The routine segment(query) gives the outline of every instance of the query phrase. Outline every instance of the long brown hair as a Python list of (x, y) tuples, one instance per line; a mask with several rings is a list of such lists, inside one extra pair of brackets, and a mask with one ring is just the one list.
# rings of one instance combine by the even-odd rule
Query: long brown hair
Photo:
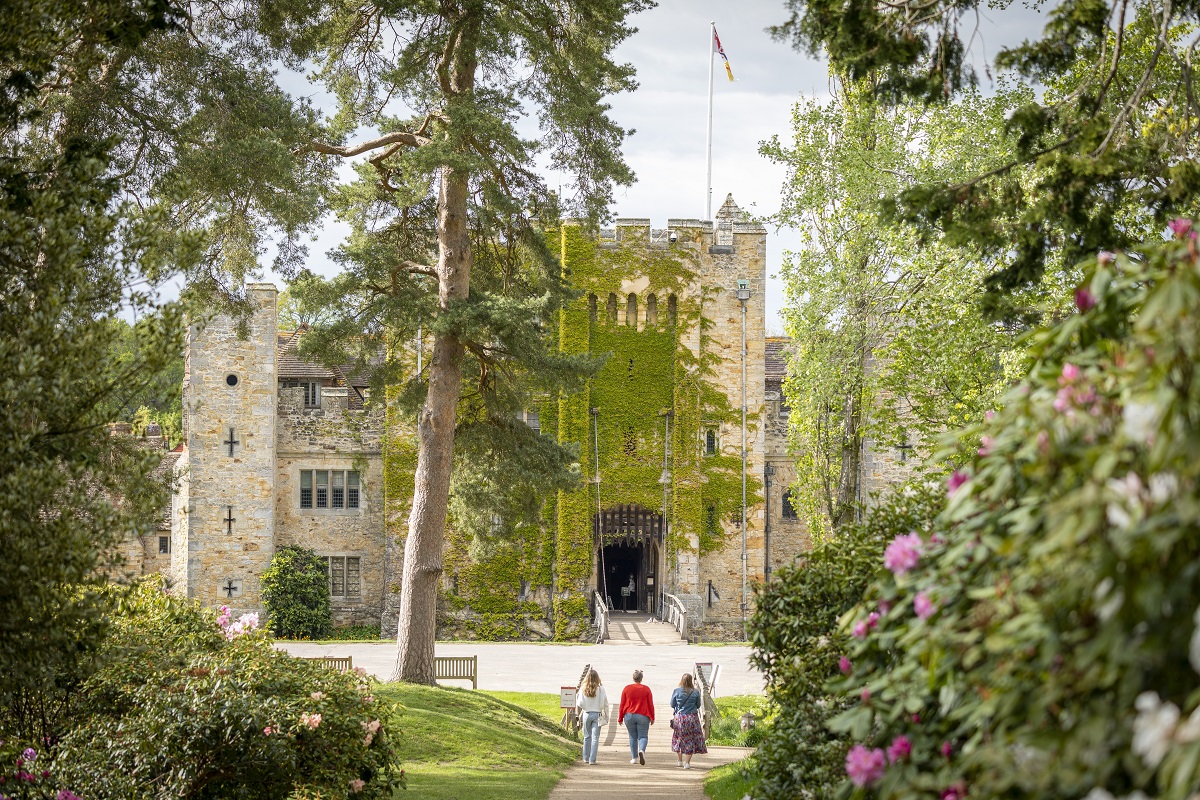
[(596, 696), (598, 689), (601, 684), (600, 677), (595, 669), (590, 669), (584, 681), (583, 688), (583, 692), (585, 696), (590, 698)]
[(694, 690), (694, 684), (692, 676), (690, 673), (684, 673), (678, 686), (690, 690)]

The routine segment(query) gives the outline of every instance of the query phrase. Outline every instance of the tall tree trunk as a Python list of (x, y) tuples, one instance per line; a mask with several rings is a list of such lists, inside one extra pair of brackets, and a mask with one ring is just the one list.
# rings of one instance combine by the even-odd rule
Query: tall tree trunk
[[(405, 546), (397, 637), (397, 660), (391, 679), (433, 685), (438, 582), (443, 569), (442, 552), (447, 516), (457, 413), (461, 390), (461, 366), (465, 348), (463, 342), (453, 333), (436, 334), (430, 364), (427, 397), (418, 421), (418, 455), (408, 537)], [(438, 219), (439, 258), (437, 267), (439, 286), (439, 307), (444, 313), (453, 303), (468, 298), (472, 261), (468, 222), (469, 173), (460, 168), (443, 167), (440, 181)], [(475, 36), (478, 20), (458, 23), (455, 40), (448, 49), (450, 94), (466, 94), (473, 91), (476, 66)]]

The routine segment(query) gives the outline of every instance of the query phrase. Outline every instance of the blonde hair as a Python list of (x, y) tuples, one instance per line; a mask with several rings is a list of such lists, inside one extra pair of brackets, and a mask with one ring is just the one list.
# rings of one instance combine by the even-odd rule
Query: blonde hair
[(600, 677), (595, 669), (590, 669), (583, 683), (583, 694), (587, 697), (595, 697), (601, 682)]
[(694, 684), (692, 676), (690, 673), (684, 673), (679, 684), (680, 687), (690, 690), (694, 690)]

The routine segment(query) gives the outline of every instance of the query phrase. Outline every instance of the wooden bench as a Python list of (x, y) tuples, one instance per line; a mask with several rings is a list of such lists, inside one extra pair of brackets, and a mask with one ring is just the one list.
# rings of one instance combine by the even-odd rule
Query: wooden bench
[(472, 684), (472, 689), (477, 689), (478, 667), (478, 656), (435, 656), (434, 660), (435, 674), (435, 680), (470, 680)]
[(320, 662), (325, 666), (329, 668), (344, 672), (353, 670), (352, 657), (326, 657), (320, 657), (306, 658), (305, 660)]

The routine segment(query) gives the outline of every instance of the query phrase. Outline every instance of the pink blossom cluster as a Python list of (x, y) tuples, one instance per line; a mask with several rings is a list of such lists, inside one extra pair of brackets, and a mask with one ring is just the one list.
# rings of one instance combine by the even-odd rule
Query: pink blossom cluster
[(947, 480), (947, 495), (952, 496), (964, 485), (969, 481), (970, 475), (964, 471), (956, 470), (951, 474)]
[(909, 757), (912, 752), (912, 746), (910, 741), (905, 735), (900, 735), (893, 739), (886, 752), (889, 763), (894, 764)]
[(1102, 410), (1095, 387), (1083, 380), (1080, 368), (1070, 363), (1065, 363), (1058, 381), (1060, 387), (1056, 395), (1053, 405), (1055, 410), (1072, 417), (1076, 408), (1085, 408), (1094, 416), (1100, 414)]
[(268, 725), (263, 729), (263, 733), (266, 737), (275, 734), (277, 734), (281, 731), (277, 725)]
[(867, 619), (857, 622), (852, 632), (855, 637), (860, 638), (865, 638), (869, 630), (876, 627), (881, 616), (876, 612), (871, 612)]
[(300, 715), (299, 721), (301, 724), (306, 726), (311, 730), (315, 730), (322, 723), (322, 716), (320, 713), (312, 714), (305, 712)]
[(887, 766), (884, 751), (878, 748), (871, 749), (859, 744), (853, 746), (846, 755), (846, 770), (847, 774), (854, 785), (861, 787), (869, 786), (881, 779)]
[(908, 534), (899, 535), (886, 547), (884, 555), (884, 566), (898, 576), (903, 575), (915, 567), (919, 561), (923, 547), (923, 543), (919, 535), (913, 531)]
[(840, 673), (847, 675), (853, 671), (853, 664), (847, 656), (843, 655), (839, 659), (838, 665)]
[(937, 609), (936, 603), (931, 599), (927, 593), (922, 591), (917, 593), (914, 599), (914, 611), (917, 617), (922, 620), (928, 619)]
[(222, 606), (220, 615), (217, 620), (227, 640), (232, 640), (258, 627), (259, 623), (259, 617), (258, 612), (243, 614), (235, 621), (230, 623), (231, 613), (227, 606)]
[(1191, 219), (1183, 218), (1177, 218), (1168, 223), (1168, 226), (1174, 235), (1176, 239), (1183, 239), (1186, 237), (1196, 238), (1196, 234), (1192, 229), (1193, 223)]
[(966, 788), (962, 783), (958, 783), (944, 790), (941, 794), (941, 800), (963, 800), (966, 796)]
[(361, 724), (366, 734), (364, 737), (364, 746), (370, 746), (375, 736), (381, 728), (381, 722), (377, 718), (368, 722), (362, 722)]
[(360, 793), (365, 786), (365, 782), (361, 779), (356, 779), (349, 780), (349, 787), (353, 793)]

